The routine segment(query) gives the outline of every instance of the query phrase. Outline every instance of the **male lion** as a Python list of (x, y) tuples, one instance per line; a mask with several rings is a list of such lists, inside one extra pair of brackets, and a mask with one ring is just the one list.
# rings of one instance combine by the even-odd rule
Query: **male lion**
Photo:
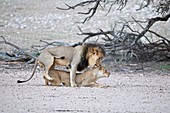
[(63, 46), (48, 48), (43, 51), (42, 52), (39, 56), (35, 63), (34, 70), (31, 77), (27, 80), (23, 81), (19, 81), (19, 80), (16, 82), (20, 83), (28, 81), (33, 77), (35, 70), (37, 66), (37, 62), (38, 62), (44, 66), (44, 71), (43, 75), (49, 80), (53, 80), (54, 79), (49, 76), (49, 70), (54, 68), (55, 64), (69, 67), (70, 71), (70, 82), (72, 87), (77, 86), (75, 82), (75, 79), (76, 71), (80, 71), (88, 67), (88, 66), (93, 67), (102, 65), (101, 64), (101, 62), (105, 55), (105, 52), (103, 48), (98, 44), (83, 44), (74, 47), (68, 46)]
[[(104, 67), (100, 66), (101, 67), (97, 67), (93, 69), (89, 69), (84, 72), (80, 74), (76, 74), (75, 81), (78, 86), (91, 87), (104, 87), (105, 85), (100, 84), (96, 82), (99, 78), (105, 77), (109, 77), (110, 75), (110, 74)], [(63, 71), (62, 70), (50, 69), (49, 72), (49, 76), (53, 78), (53, 80), (49, 80), (44, 76), (46, 86), (47, 85), (57, 86), (61, 85), (61, 83), (65, 86), (70, 86), (70, 79), (69, 72)]]

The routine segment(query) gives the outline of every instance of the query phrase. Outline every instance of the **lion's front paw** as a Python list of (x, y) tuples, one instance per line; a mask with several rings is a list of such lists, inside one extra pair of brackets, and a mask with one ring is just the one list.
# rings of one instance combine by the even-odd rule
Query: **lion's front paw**
[(71, 87), (77, 87), (79, 86), (75, 83), (71, 83)]
[(106, 85), (102, 88), (107, 88), (111, 86), (108, 85)]
[(109, 85), (99, 84), (99, 86), (97, 87), (101, 88), (105, 88), (109, 87)]

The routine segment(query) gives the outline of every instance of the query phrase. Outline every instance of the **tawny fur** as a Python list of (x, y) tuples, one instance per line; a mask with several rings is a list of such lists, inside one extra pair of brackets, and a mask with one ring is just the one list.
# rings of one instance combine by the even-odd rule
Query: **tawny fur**
[[(94, 69), (89, 69), (84, 72), (80, 74), (77, 74), (75, 78), (76, 83), (78, 86), (91, 87), (104, 87), (105, 85), (100, 84), (96, 82), (99, 78), (105, 77), (109, 77), (110, 74), (104, 67), (100, 66), (102, 67), (98, 67)], [(63, 71), (62, 70), (50, 69), (49, 72), (50, 77), (54, 78), (52, 79), (54, 80), (48, 80), (44, 75), (45, 83), (46, 85), (59, 86), (62, 84), (65, 86), (70, 86), (70, 79), (69, 72)]]
[(88, 66), (92, 67), (99, 66), (101, 65), (101, 61), (104, 56), (105, 56), (105, 52), (103, 48), (96, 44), (85, 44), (74, 47), (68, 46), (63, 46), (48, 48), (43, 51), (42, 52), (39, 56), (35, 63), (34, 67), (33, 72), (30, 78), (24, 81), (18, 81), (18, 83), (26, 82), (30, 80), (33, 76), (35, 72), (37, 65), (38, 61), (44, 68), (43, 76), (45, 76), (45, 78), (49, 80), (53, 80), (54, 79), (49, 76), (49, 71), (50, 69), (54, 69), (55, 65), (57, 65), (66, 66), (70, 68), (70, 80), (71, 86), (76, 86), (75, 79), (76, 72), (77, 70), (80, 71), (88, 67)]

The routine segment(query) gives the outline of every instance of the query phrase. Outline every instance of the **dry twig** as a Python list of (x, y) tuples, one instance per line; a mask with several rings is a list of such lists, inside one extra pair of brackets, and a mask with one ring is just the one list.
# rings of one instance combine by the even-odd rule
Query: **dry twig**
[[(88, 39), (92, 37), (99, 36), (103, 35), (106, 38), (102, 38), (105, 42), (105, 47), (107, 51), (108, 49), (108, 54), (117, 54), (117, 52), (123, 52), (121, 56), (123, 57), (120, 59), (127, 60), (125, 61), (131, 60), (135, 58), (136, 60), (147, 59), (151, 59), (151, 57), (156, 58), (153, 56), (157, 56), (161, 55), (165, 57), (164, 58), (167, 56), (170, 50), (170, 41), (166, 38), (162, 36), (151, 30), (150, 29), (154, 24), (155, 23), (159, 21), (167, 21), (169, 18), (170, 17), (168, 13), (168, 15), (164, 17), (158, 17), (149, 19), (146, 26), (144, 27), (140, 24), (144, 22), (143, 21), (139, 21), (134, 18), (133, 17), (133, 22), (137, 23), (143, 30), (139, 32), (132, 29), (128, 23), (130, 22), (125, 21), (125, 24), (124, 22), (121, 30), (117, 32), (114, 31), (115, 28), (112, 29), (114, 30), (108, 31), (104, 31), (100, 29), (99, 32), (94, 33), (92, 32), (83, 32), (80, 27), (79, 29), (81, 33), (78, 35), (84, 35), (86, 36), (83, 41), (84, 42)], [(148, 37), (144, 35), (148, 32), (149, 32), (161, 38), (162, 38), (162, 40), (157, 42), (151, 42), (149, 38), (150, 37)], [(146, 44), (142, 43), (140, 39), (142, 39), (140, 38), (144, 37), (148, 40), (149, 44)], [(130, 32), (126, 32), (129, 31), (130, 29)], [(160, 53), (160, 54), (157, 53), (161, 52)]]
[(16, 45), (12, 43), (7, 41), (4, 36), (0, 36), (3, 40), (4, 41), (0, 41), (1, 44), (4, 43), (11, 46), (15, 48), (25, 55), (30, 57), (31, 58), (36, 59), (36, 57), (26, 52), (22, 49)]
[(90, 8), (89, 8), (87, 12), (78, 12), (78, 14), (88, 15), (90, 16), (86, 17), (82, 23), (84, 23), (92, 18), (95, 14), (97, 10), (97, 9), (100, 5), (100, 2), (103, 0), (86, 0), (88, 1), (81, 2), (73, 6), (71, 6), (67, 4), (65, 5), (69, 8), (65, 8), (55, 7), (58, 9), (63, 10), (67, 10), (74, 9), (81, 6), (81, 7), (89, 5), (94, 3), (94, 6)]

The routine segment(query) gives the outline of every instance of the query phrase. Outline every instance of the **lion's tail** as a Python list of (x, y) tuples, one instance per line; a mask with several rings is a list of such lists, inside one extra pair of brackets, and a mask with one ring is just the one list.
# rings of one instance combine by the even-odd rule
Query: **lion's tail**
[(30, 78), (26, 80), (20, 81), (22, 80), (17, 80), (17, 83), (21, 83), (29, 81), (33, 76), (35, 73), (36, 68), (38, 63), (38, 59), (36, 59), (33, 70), (33, 72)]

